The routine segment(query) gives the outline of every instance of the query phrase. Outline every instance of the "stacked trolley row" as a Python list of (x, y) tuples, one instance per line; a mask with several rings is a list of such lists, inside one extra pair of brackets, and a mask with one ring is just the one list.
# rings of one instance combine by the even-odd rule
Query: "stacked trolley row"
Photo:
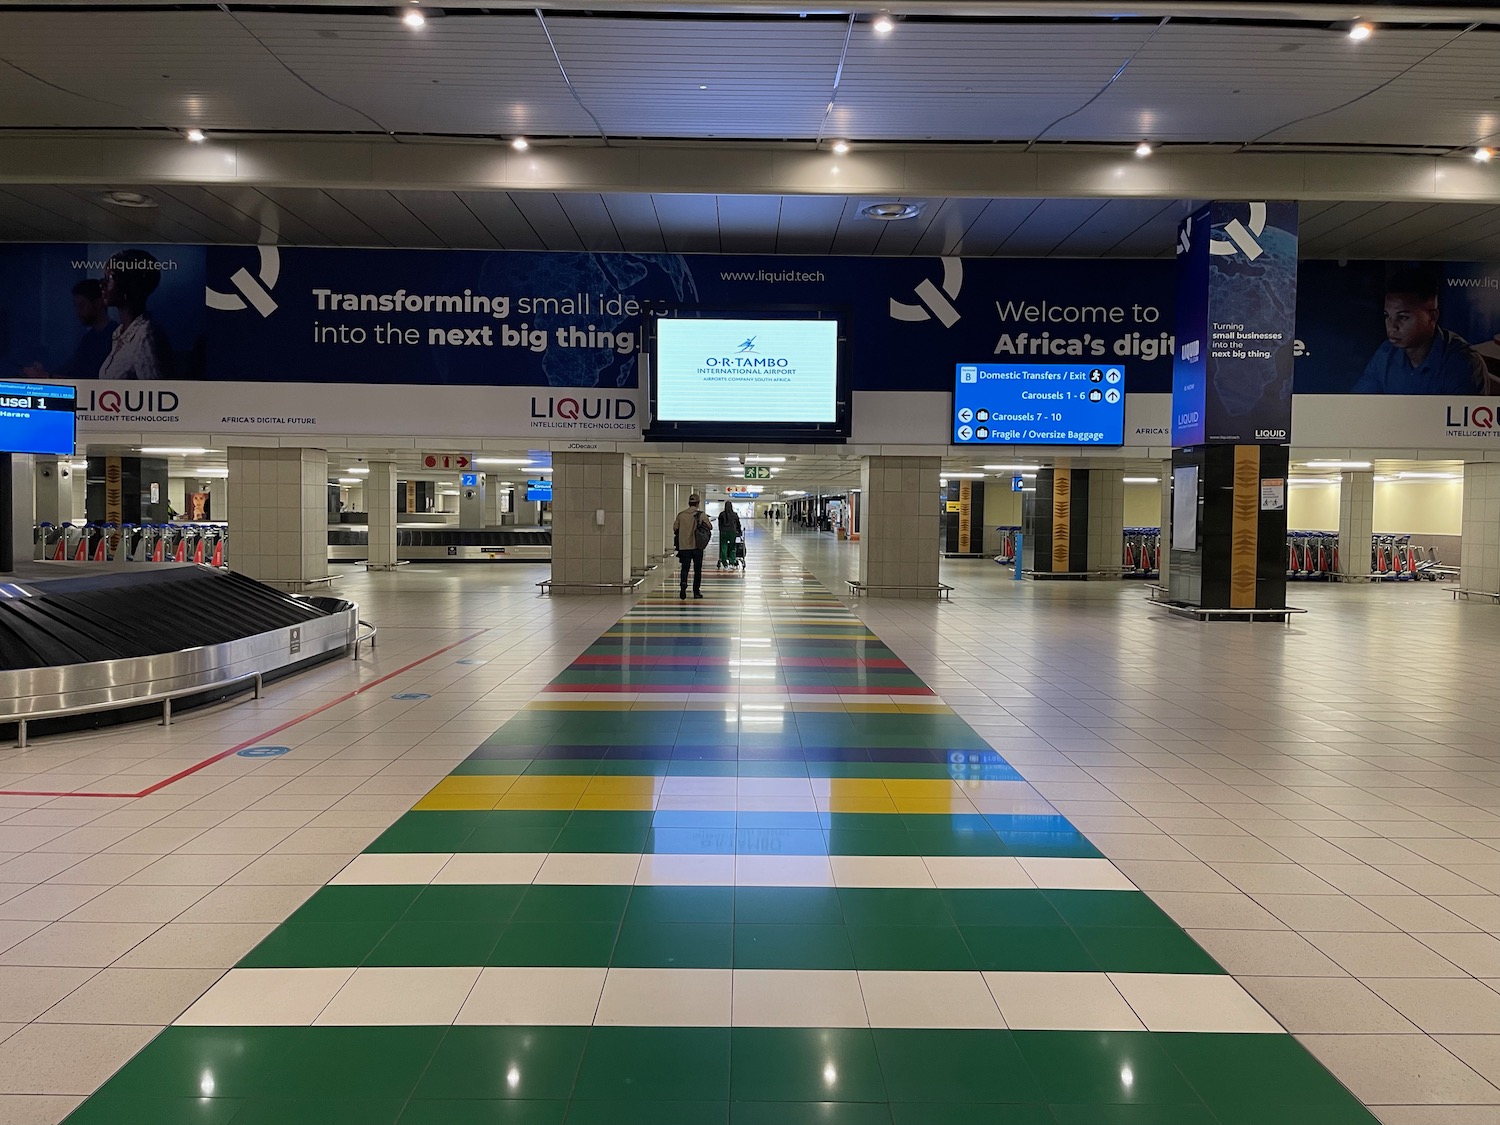
[[(1411, 534), (1378, 534), (1371, 537), (1370, 574), (1372, 580), (1409, 581), (1433, 581), (1452, 575), (1454, 568), (1442, 566), (1436, 547), (1413, 544)], [(1293, 530), (1288, 532), (1286, 542), (1287, 576), (1292, 579), (1335, 580), (1343, 573), (1337, 532)]]
[(34, 528), (35, 558), (55, 561), (98, 562), (190, 562), (218, 567), (225, 566), (227, 527), (219, 524), (156, 524), (72, 523), (54, 524), (43, 522)]
[(1005, 565), (1014, 564), (1017, 538), (1022, 529), (1018, 526), (997, 526), (995, 530), (998, 536), (998, 551), (993, 557), (996, 562)]
[(1159, 573), (1161, 541), (1160, 527), (1126, 527), (1123, 533), (1122, 567), (1126, 577), (1150, 577)]

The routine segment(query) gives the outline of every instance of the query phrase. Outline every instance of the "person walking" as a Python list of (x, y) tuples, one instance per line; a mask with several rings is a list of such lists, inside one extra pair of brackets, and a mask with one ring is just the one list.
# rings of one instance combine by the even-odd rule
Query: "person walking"
[(726, 501), (718, 518), (719, 548), (718, 567), (728, 567), (732, 568), (738, 565), (737, 542), (742, 532), (741, 522), (730, 501)]
[(677, 514), (674, 526), (674, 542), (680, 563), (679, 599), (684, 601), (687, 596), (689, 569), (692, 568), (693, 588), (693, 597), (703, 598), (701, 587), (704, 552), (712, 536), (713, 523), (701, 509), (701, 497), (693, 492), (688, 499), (688, 507)]

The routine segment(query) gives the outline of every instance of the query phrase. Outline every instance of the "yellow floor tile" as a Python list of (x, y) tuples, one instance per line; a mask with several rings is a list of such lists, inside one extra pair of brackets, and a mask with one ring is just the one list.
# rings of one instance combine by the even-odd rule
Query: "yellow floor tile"
[(586, 793), (577, 799), (576, 808), (580, 810), (639, 811), (652, 811), (656, 803), (655, 795), (637, 795), (610, 793)]
[(500, 794), (467, 793), (450, 795), (442, 794), (432, 794), (423, 798), (413, 806), (414, 811), (480, 811), (493, 809), (500, 798)]
[(607, 794), (638, 796), (653, 796), (661, 789), (663, 779), (655, 776), (639, 776), (605, 775), (590, 778), (583, 793), (588, 796)]
[(812, 779), (814, 794), (818, 796), (829, 796), (843, 799), (866, 798), (889, 800), (890, 794), (882, 780), (877, 778), (832, 778), (830, 779)]
[(508, 792), (512, 795), (552, 794), (569, 794), (576, 796), (583, 794), (591, 778), (586, 776), (572, 775), (524, 775), (517, 778), (513, 786)]
[(956, 797), (960, 795), (955, 783), (946, 779), (884, 779), (883, 784), (890, 795), (894, 798), (946, 799)]
[(429, 795), (490, 794), (498, 796), (510, 790), (514, 784), (518, 775), (450, 775), (435, 786)]
[(577, 806), (581, 793), (540, 793), (520, 794), (512, 792), (502, 796), (495, 808), (502, 810), (557, 810), (572, 809)]
[(892, 703), (850, 703), (845, 705), (845, 709), (852, 713), (899, 713), (901, 709), (899, 705)]
[(973, 814), (978, 811), (967, 799), (960, 797), (947, 799), (898, 798), (893, 799), (898, 812), (910, 814)]

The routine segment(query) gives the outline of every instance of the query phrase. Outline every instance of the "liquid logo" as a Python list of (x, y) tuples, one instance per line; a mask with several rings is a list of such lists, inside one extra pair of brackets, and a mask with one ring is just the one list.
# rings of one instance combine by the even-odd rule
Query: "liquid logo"
[(280, 265), (278, 248), (274, 245), (259, 245), (259, 278), (254, 277), (243, 267), (230, 276), (229, 282), (237, 292), (224, 293), (209, 286), (205, 286), (205, 300), (207, 307), (221, 311), (240, 311), (252, 306), (264, 317), (268, 317), (279, 307), (270, 292), (279, 278)]
[(957, 299), (962, 285), (963, 271), (961, 258), (945, 257), (941, 260), (943, 267), (943, 278), (940, 291), (931, 279), (925, 279), (915, 287), (914, 293), (920, 303), (905, 303), (893, 297), (889, 301), (889, 314), (892, 319), (908, 322), (922, 322), (936, 317), (945, 327), (950, 328), (962, 317), (952, 302)]
[[(1253, 261), (1262, 255), (1264, 251), (1257, 239), (1263, 233), (1267, 219), (1267, 203), (1263, 201), (1246, 203), (1248, 209), (1247, 222), (1234, 218), (1224, 225), (1224, 238), (1210, 237), (1209, 254), (1216, 256), (1231, 256), (1238, 250), (1243, 253), (1248, 260)], [(1182, 225), (1176, 248), (1177, 255), (1188, 253), (1192, 247), (1193, 221), (1191, 215)]]

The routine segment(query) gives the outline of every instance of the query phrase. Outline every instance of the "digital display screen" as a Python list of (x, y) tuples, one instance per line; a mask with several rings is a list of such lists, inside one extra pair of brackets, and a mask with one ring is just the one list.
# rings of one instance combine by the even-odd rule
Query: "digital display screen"
[(1124, 432), (1124, 367), (1120, 365), (1074, 364), (957, 364), (955, 381), (953, 442), (960, 445), (1123, 445)]
[(683, 317), (658, 320), (654, 372), (655, 420), (670, 423), (835, 423), (838, 419), (838, 322), (831, 320), (697, 318)]
[(527, 481), (525, 498), (527, 502), (550, 502), (552, 498), (552, 483), (550, 479), (544, 480), (539, 479)]
[(76, 388), (0, 381), (0, 452), (49, 455), (73, 455), (76, 447)]

